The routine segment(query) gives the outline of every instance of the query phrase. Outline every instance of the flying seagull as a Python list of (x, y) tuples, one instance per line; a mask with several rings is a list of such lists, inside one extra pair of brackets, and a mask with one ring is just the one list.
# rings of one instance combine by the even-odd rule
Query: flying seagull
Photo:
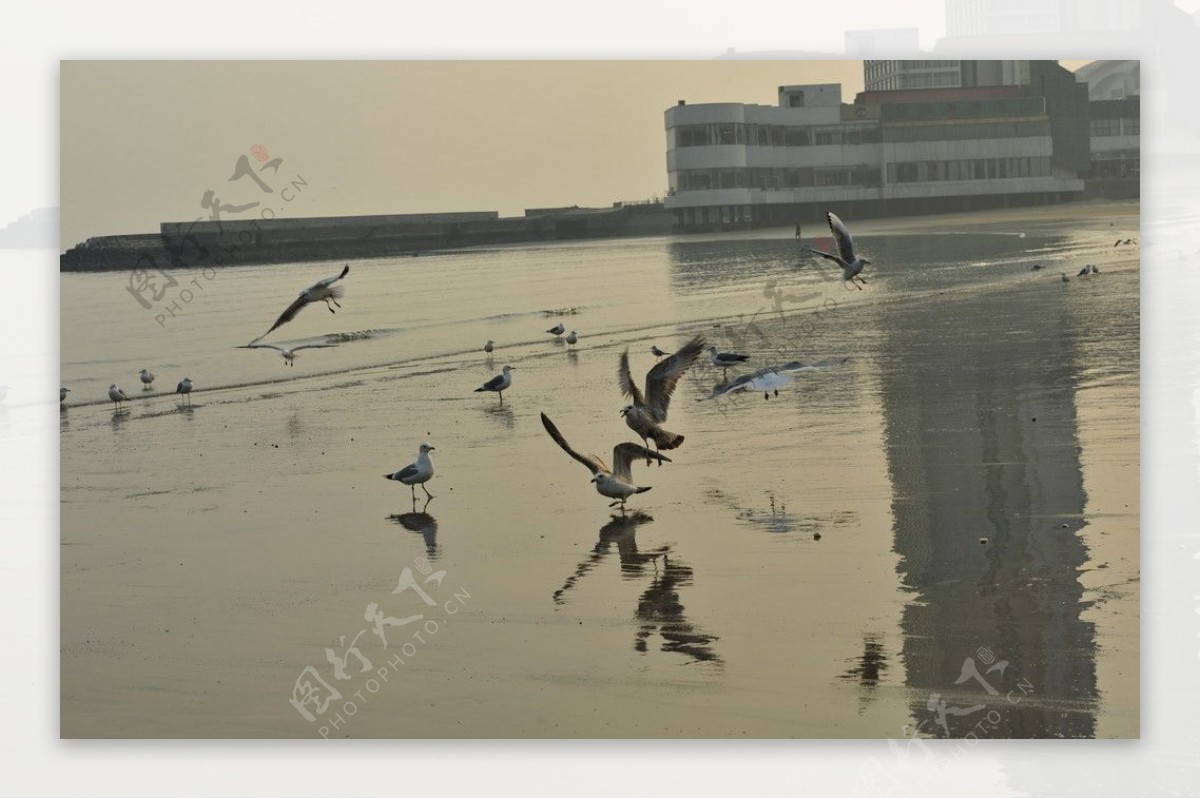
[(502, 373), (494, 377), (475, 390), (475, 392), (492, 391), (499, 393), (500, 401), (501, 405), (503, 401), (502, 392), (511, 386), (512, 380), (510, 373), (514, 368), (506, 364), (502, 369)]
[(282, 357), (287, 365), (294, 367), (295, 353), (301, 350), (312, 348), (329, 348), (336, 347), (336, 344), (307, 344), (289, 348), (268, 344), (257, 344), (253, 343), (248, 345), (243, 345), (237, 348), (268, 348), (280, 352)]
[(703, 336), (696, 336), (668, 358), (657, 363), (646, 375), (644, 395), (633, 378), (630, 370), (628, 348), (621, 354), (618, 371), (618, 381), (622, 394), (633, 400), (619, 411), (625, 418), (626, 424), (642, 438), (644, 444), (652, 438), (658, 451), (677, 448), (684, 440), (684, 436), (664, 430), (660, 425), (666, 421), (671, 396), (678, 382), (704, 350), (705, 342)]
[(187, 376), (181, 381), (179, 382), (175, 393), (182, 395), (188, 402), (190, 405), (190, 395), (193, 385), (191, 380)]
[(383, 475), (387, 479), (397, 481), (411, 487), (413, 501), (415, 504), (415, 485), (420, 484), (430, 500), (433, 498), (424, 484), (434, 476), (434, 468), (428, 453), (436, 448), (427, 443), (422, 443), (419, 448), (419, 452), (416, 461), (393, 473)]
[(139, 377), (144, 386), (144, 390), (149, 390), (154, 379), (157, 376), (143, 368), (139, 373)]
[(301, 292), (298, 297), (280, 316), (271, 328), (265, 333), (252, 341), (251, 344), (256, 343), (282, 325), (294, 319), (300, 310), (310, 303), (324, 301), (331, 313), (335, 313), (333, 306), (341, 307), (337, 300), (344, 295), (344, 287), (332, 285), (347, 276), (350, 268), (347, 263), (339, 275), (321, 280)]
[(119, 408), (120, 403), (129, 399), (124, 392), (115, 384), (111, 384), (108, 389), (108, 396), (114, 403), (115, 408)]
[(633, 460), (644, 457), (670, 462), (669, 458), (639, 445), (629, 442), (616, 445), (613, 450), (613, 458), (614, 468), (610, 470), (601, 459), (594, 455), (585, 456), (573, 450), (550, 419), (542, 412), (541, 419), (544, 427), (557, 444), (573, 458), (587, 467), (594, 474), (591, 482), (595, 484), (597, 493), (614, 500), (609, 507), (620, 505), (623, 511), (627, 500), (632, 495), (649, 491), (650, 487), (635, 486), (632, 481), (631, 466)]
[(711, 362), (725, 371), (730, 366), (750, 360), (749, 356), (739, 354), (732, 352), (718, 352), (715, 346), (708, 347)]
[(65, 387), (60, 387), (60, 403), (65, 401), (67, 393), (70, 392), (70, 389)]
[(829, 253), (808, 247), (810, 252), (817, 254), (840, 265), (843, 271), (843, 280), (851, 283), (861, 290), (861, 288), (855, 280), (866, 283), (865, 279), (861, 278), (860, 274), (864, 266), (871, 262), (855, 255), (851, 234), (839, 218), (830, 211), (826, 215), (836, 246), (837, 254)]

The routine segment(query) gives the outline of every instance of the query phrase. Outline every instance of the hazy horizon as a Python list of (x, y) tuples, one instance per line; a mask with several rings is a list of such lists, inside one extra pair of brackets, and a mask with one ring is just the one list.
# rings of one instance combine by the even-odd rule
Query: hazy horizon
[[(520, 216), (527, 207), (600, 206), (664, 196), (667, 188), (663, 113), (678, 101), (775, 104), (779, 84), (841, 83), (844, 102), (863, 89), (862, 60), (776, 61), (748, 60), (680, 61), (63, 61), (61, 65), (60, 246), (63, 250), (94, 236), (157, 232), (159, 222), (211, 218), (201, 201), (208, 190), (227, 208), (222, 219), (249, 219), (268, 207), (285, 217), (498, 210), (501, 216)], [(265, 164), (281, 158), (276, 170), (250, 158), (256, 176), (275, 191), (268, 195), (248, 174), (231, 183), (237, 161), (257, 144), (266, 148)], [(297, 178), (304, 184), (285, 204), (278, 191)], [(1063, 62), (1071, 69), (1087, 62)]]

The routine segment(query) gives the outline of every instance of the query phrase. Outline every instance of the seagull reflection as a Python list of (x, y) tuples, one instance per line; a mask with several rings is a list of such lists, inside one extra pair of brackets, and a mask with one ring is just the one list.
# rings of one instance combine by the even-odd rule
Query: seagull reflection
[(515, 428), (515, 417), (511, 407), (502, 405), (494, 405), (483, 408), (482, 410), (485, 415), (500, 422), (507, 428), (511, 430)]
[(842, 680), (859, 683), (864, 690), (860, 698), (859, 712), (862, 713), (865, 708), (876, 696), (874, 689), (880, 681), (883, 672), (887, 671), (889, 667), (887, 657), (877, 636), (872, 634), (863, 634), (863, 653), (858, 657), (856, 665), (839, 676)]
[(639, 550), (636, 540), (636, 530), (640, 525), (653, 521), (653, 517), (640, 511), (622, 516), (614, 516), (600, 529), (598, 541), (588, 556), (553, 595), (556, 604), (564, 604), (566, 595), (582, 577), (594, 569), (615, 547), (619, 558), (622, 577), (627, 580), (638, 579), (648, 573), (653, 574), (652, 581), (639, 598), (635, 616), (640, 622), (634, 641), (634, 650), (645, 654), (649, 649), (649, 640), (656, 634), (662, 639), (661, 651), (681, 654), (690, 658), (689, 662), (723, 663), (711, 646), (718, 638), (698, 630), (687, 618), (679, 598), (678, 588), (691, 585), (693, 576), (692, 568), (670, 558), (670, 548), (667, 544), (645, 552)]
[(424, 541), (427, 555), (430, 560), (436, 560), (438, 555), (437, 536), (438, 525), (436, 519), (425, 511), (429, 501), (427, 500), (421, 511), (416, 511), (399, 514), (395, 514), (387, 516), (389, 520), (402, 526), (409, 531), (420, 534)]

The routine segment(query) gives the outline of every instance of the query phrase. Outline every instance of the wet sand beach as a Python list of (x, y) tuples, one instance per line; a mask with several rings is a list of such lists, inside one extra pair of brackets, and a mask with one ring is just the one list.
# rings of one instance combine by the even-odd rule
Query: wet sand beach
[[(1137, 203), (1094, 202), (943, 217), (847, 221), (870, 265), (862, 292), (804, 254), (789, 229), (511, 247), (352, 264), (338, 313), (310, 306), (266, 341), (338, 345), (302, 351), (291, 368), (274, 352), (235, 349), (263, 332), (303, 287), (340, 270), (341, 262), (219, 269), (172, 318), (139, 306), (126, 291), (127, 273), (62, 275), (62, 382), (73, 389), (61, 414), (61, 732), (64, 737), (821, 737), (1133, 738), (1139, 734), (1139, 248), (1112, 243), (1138, 234)], [(703, 357), (677, 386), (666, 427), (687, 437), (663, 467), (634, 463), (635, 483), (654, 487), (619, 514), (588, 484), (590, 474), (555, 445), (539, 422), (544, 411), (576, 448), (609, 459), (614, 444), (637, 439), (623, 422), (615, 369), (626, 346), (638, 381), (655, 362), (650, 345), (672, 351), (694, 335), (752, 357), (736, 374), (797, 360), (819, 365), (778, 390), (711, 398), (723, 375)], [(412, 462), (422, 441), (435, 445), (431, 501), (382, 476)], [(505, 397), (473, 391), (507, 364), (516, 367)], [(559, 322), (581, 334), (574, 350), (542, 331)], [(116, 381), (132, 398), (116, 412), (103, 389)], [(189, 406), (170, 393), (185, 374), (196, 383)], [(160, 375), (149, 392), (136, 379), (143, 366)], [(1076, 277), (1086, 262), (1102, 274)]]

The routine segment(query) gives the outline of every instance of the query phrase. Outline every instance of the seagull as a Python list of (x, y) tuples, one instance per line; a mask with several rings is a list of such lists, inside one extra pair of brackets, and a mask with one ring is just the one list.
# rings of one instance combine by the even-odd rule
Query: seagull
[(280, 352), (282, 357), (287, 365), (294, 367), (295, 353), (303, 349), (316, 348), (329, 348), (336, 347), (336, 344), (306, 344), (290, 348), (286, 348), (269, 344), (257, 344), (253, 343), (248, 345), (243, 345), (237, 348), (268, 348)]
[(843, 280), (851, 283), (861, 290), (855, 279), (865, 284), (865, 279), (861, 278), (860, 274), (864, 266), (870, 264), (868, 260), (857, 257), (854, 251), (851, 234), (838, 217), (831, 212), (827, 212), (827, 217), (830, 229), (835, 240), (837, 251), (836, 255), (808, 247), (810, 252), (817, 254), (840, 265), (843, 270)]
[(183, 395), (186, 400), (190, 403), (190, 392), (191, 394), (193, 384), (190, 378), (185, 377), (182, 381), (178, 383), (177, 388), (175, 393)]
[(146, 369), (142, 369), (139, 374), (140, 379), (144, 386), (144, 390), (149, 390), (154, 379), (157, 376), (150, 372)]
[(115, 408), (119, 408), (119, 404), (123, 401), (127, 401), (128, 398), (124, 392), (115, 384), (111, 384), (108, 389), (108, 396), (114, 403)]
[(718, 352), (716, 346), (711, 346), (707, 348), (711, 354), (710, 359), (713, 365), (720, 367), (725, 371), (730, 366), (750, 360), (751, 357), (731, 352)]
[(411, 487), (413, 501), (415, 505), (415, 485), (420, 484), (430, 500), (433, 498), (424, 484), (434, 476), (434, 468), (428, 453), (436, 448), (427, 443), (422, 443), (419, 448), (418, 456), (415, 462), (406, 466), (397, 472), (383, 475), (386, 479), (394, 480)]
[(660, 349), (656, 345), (652, 345), (650, 349), (651, 354), (655, 355), (657, 359), (660, 358), (668, 354), (668, 353)]
[(1089, 276), (1093, 274), (1099, 274), (1099, 270), (1092, 264), (1088, 264), (1076, 274), (1079, 276)]
[(1069, 282), (1069, 278), (1065, 272), (1061, 272), (1063, 273), (1060, 273), (1061, 281), (1062, 283), (1066, 283)]
[(65, 401), (67, 393), (70, 392), (70, 389), (65, 387), (60, 387), (60, 403)]
[(1031, 269), (1031, 271), (1036, 271), (1042, 269), (1043, 267), (1039, 262), (1038, 264), (1034, 264)]
[(678, 382), (704, 350), (705, 341), (702, 336), (696, 336), (671, 356), (655, 365), (646, 375), (644, 396), (633, 379), (630, 368), (628, 348), (621, 354), (618, 371), (618, 380), (622, 394), (633, 400), (619, 411), (628, 426), (642, 438), (644, 444), (652, 438), (658, 451), (677, 448), (684, 440), (685, 436), (667, 431), (660, 426), (666, 419), (671, 396)]
[(556, 336), (561, 336), (565, 332), (565, 328), (563, 324), (560, 323), (545, 331)]
[(574, 346), (578, 340), (577, 332), (573, 330), (565, 337), (566, 343), (570, 346)]
[(541, 419), (544, 427), (557, 444), (573, 458), (587, 467), (594, 474), (591, 482), (595, 484), (597, 493), (614, 500), (609, 506), (620, 506), (623, 511), (627, 500), (632, 495), (649, 491), (651, 487), (639, 487), (632, 484), (631, 467), (633, 460), (645, 457), (670, 462), (669, 458), (639, 445), (629, 442), (616, 445), (613, 450), (614, 469), (610, 470), (601, 459), (594, 455), (585, 456), (573, 450), (550, 419), (542, 412)]
[(502, 392), (511, 386), (512, 380), (510, 373), (514, 368), (506, 364), (502, 369), (502, 373), (495, 376), (487, 382), (475, 390), (476, 392), (489, 391), (494, 391), (499, 393), (500, 401), (501, 405), (503, 401)]
[(483, 352), (490, 354), (494, 351), (494, 340), (488, 340), (485, 344), (483, 348)]
[(324, 301), (331, 313), (335, 313), (331, 304), (341, 307), (337, 300), (344, 295), (344, 287), (332, 285), (345, 277), (349, 271), (350, 267), (347, 263), (339, 275), (321, 280), (301, 292), (298, 297), (280, 316), (271, 328), (265, 333), (252, 341), (251, 344), (256, 343), (282, 325), (294, 319), (300, 310), (308, 304), (319, 301)]

